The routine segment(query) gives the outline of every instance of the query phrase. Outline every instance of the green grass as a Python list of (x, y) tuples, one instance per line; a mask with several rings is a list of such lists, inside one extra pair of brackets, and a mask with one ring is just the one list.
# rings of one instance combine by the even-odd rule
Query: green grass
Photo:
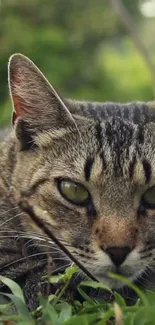
[(98, 301), (87, 296), (84, 290), (84, 286), (90, 286), (94, 288), (102, 288), (109, 291), (111, 290), (103, 284), (91, 281), (82, 282), (77, 288), (84, 299), (83, 303), (71, 299), (68, 301), (64, 299), (64, 294), (72, 276), (78, 270), (77, 267), (71, 267), (66, 270), (64, 275), (53, 276), (48, 279), (51, 283), (61, 282), (61, 289), (57, 290), (56, 295), (51, 295), (47, 298), (39, 296), (40, 305), (36, 310), (30, 313), (26, 305), (23, 293), (20, 287), (13, 281), (4, 277), (0, 276), (0, 280), (9, 287), (12, 293), (8, 294), (0, 294), (1, 295), (9, 297), (11, 302), (0, 305), (0, 324), (15, 325), (13, 324), (26, 325), (92, 325), (124, 325), (155, 325), (155, 293), (149, 292), (143, 293), (126, 279), (117, 275), (110, 274), (110, 276), (115, 278), (130, 286), (135, 290), (139, 297), (139, 298), (134, 306), (127, 306), (123, 298), (118, 293), (114, 293), (115, 299), (113, 303), (108, 303), (104, 301)]

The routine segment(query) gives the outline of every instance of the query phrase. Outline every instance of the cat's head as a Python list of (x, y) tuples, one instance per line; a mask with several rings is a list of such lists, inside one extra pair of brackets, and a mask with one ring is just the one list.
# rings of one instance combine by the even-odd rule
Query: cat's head
[[(153, 103), (134, 103), (126, 104), (77, 102), (61, 98), (33, 63), (22, 55), (18, 54), (11, 57), (9, 64), (9, 86), (14, 109), (13, 118), (16, 140), (16, 162), (13, 173), (12, 181), (18, 196), (24, 193), (28, 193), (31, 204), (39, 210), (42, 217), (54, 233), (89, 271), (100, 280), (106, 282), (113, 287), (121, 285), (108, 278), (108, 271), (117, 272), (134, 280), (153, 264), (155, 256), (155, 117)], [(22, 220), (27, 232), (32, 230), (39, 234), (40, 230), (36, 227), (28, 216), (24, 216)]]

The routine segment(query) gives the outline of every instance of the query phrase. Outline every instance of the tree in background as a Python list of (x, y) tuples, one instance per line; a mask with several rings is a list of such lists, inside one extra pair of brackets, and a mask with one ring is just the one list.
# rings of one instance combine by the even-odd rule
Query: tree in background
[[(7, 62), (10, 55), (15, 52), (20, 52), (28, 56), (36, 63), (51, 82), (58, 89), (66, 96), (76, 98), (95, 100), (101, 100), (122, 101), (139, 99), (146, 100), (152, 99), (152, 90), (150, 77), (144, 62), (134, 48), (119, 20), (115, 15), (107, 4), (107, 1), (99, 0), (89, 0), (85, 1), (81, 0), (28, 0), (24, 2), (20, 0), (7, 0), (1, 5), (0, 34), (1, 53), (0, 58), (0, 107), (1, 125), (7, 122), (10, 115), (10, 102), (8, 105), (7, 72)], [(138, 5), (139, 1), (135, 0), (123, 0), (126, 6), (140, 27), (142, 23), (142, 17), (139, 12)]]

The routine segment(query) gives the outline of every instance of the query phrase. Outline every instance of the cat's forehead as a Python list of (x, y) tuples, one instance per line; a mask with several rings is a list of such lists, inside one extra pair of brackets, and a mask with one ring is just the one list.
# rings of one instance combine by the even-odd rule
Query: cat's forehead
[(144, 136), (142, 136), (144, 133), (144, 125), (136, 125), (128, 120), (121, 117), (112, 117), (106, 120), (102, 120), (100, 123), (102, 129), (102, 133), (101, 133), (103, 144), (106, 142), (114, 149), (118, 149), (122, 147), (129, 146), (132, 144), (134, 138), (136, 137), (138, 142), (142, 143), (144, 140)]
[[(136, 146), (140, 153), (140, 148), (143, 144), (143, 152), (147, 143), (148, 146), (149, 141), (153, 141), (154, 136), (155, 114), (155, 105), (150, 103), (138, 102), (133, 102), (124, 104), (107, 102), (109, 103), (87, 102), (74, 102), (74, 110), (76, 106), (78, 114), (96, 122), (95, 127), (96, 131), (95, 132), (98, 142), (100, 142), (100, 147), (108, 144), (113, 151), (117, 151), (125, 149), (125, 147), (127, 151), (134, 142)], [(91, 136), (94, 142), (94, 137), (90, 131), (90, 127), (88, 122), (88, 125), (85, 141), (90, 143), (90, 138)], [(153, 136), (150, 134), (153, 133)], [(82, 127), (83, 130), (83, 124)]]
[(79, 165), (85, 165), (84, 170), (87, 166), (91, 167), (92, 177), (102, 179), (102, 175), (106, 175), (110, 176), (130, 179), (134, 178), (134, 182), (141, 183), (149, 182), (152, 175), (155, 175), (155, 132), (155, 126), (154, 122), (150, 122), (143, 119), (143, 122), (136, 123), (130, 119), (118, 115), (114, 115), (106, 119), (96, 119), (96, 122), (94, 126), (94, 132), (90, 132), (89, 126), (84, 139), (85, 143), (85, 147), (84, 156), (80, 151), (80, 159), (74, 164)]
[[(59, 160), (56, 159), (56, 168), (65, 169), (69, 170), (70, 174), (74, 177), (74, 173), (80, 175), (91, 175), (91, 177), (102, 179), (102, 175), (106, 175), (114, 177), (131, 178), (135, 176), (136, 180), (142, 180), (149, 179), (151, 174), (155, 174), (155, 125), (153, 117), (154, 112), (154, 108), (151, 108), (147, 105), (143, 103), (118, 104), (110, 103), (106, 104), (96, 103), (73, 103), (79, 106), (79, 114), (73, 115), (75, 118), (76, 128), (64, 128), (45, 135), (43, 133), (42, 144), (46, 146), (45, 158), (48, 152), (51, 160), (51, 150), (52, 152), (52, 157), (57, 156)], [(97, 116), (92, 112), (97, 111)], [(102, 109), (105, 115), (101, 114)], [(52, 164), (54, 163), (52, 158)]]
[(146, 165), (150, 165), (154, 164), (155, 156), (154, 140), (155, 132), (155, 127), (154, 123), (141, 123), (137, 124), (124, 118), (116, 116), (118, 117), (112, 117), (108, 119), (101, 122), (101, 126), (102, 130), (100, 134), (100, 139), (97, 140), (100, 142), (100, 148), (99, 153), (100, 157), (103, 161), (103, 166), (108, 169), (109, 173), (115, 174), (117, 176), (124, 176), (127, 172), (127, 168), (129, 176), (132, 176), (133, 170), (138, 163), (139, 167), (141, 163), (146, 173)]
[[(149, 103), (137, 102), (134, 102), (125, 104), (115, 103), (92, 103), (88, 105), (84, 104), (87, 108), (86, 107), (87, 114), (96, 120), (96, 135), (100, 143), (100, 147), (105, 147), (109, 146), (112, 152), (112, 154), (116, 154), (120, 156), (123, 152), (128, 156), (128, 151), (134, 151), (140, 155), (150, 154), (149, 153), (153, 154), (154, 150), (155, 124), (155, 105)], [(91, 104), (93, 108), (92, 111)]]
[(135, 124), (129, 120), (118, 117), (111, 117), (110, 119), (101, 122), (102, 132), (100, 133), (102, 145), (100, 145), (101, 149), (105, 156), (110, 157), (114, 161), (115, 167), (120, 164), (127, 160), (131, 160), (134, 155), (141, 157), (145, 155), (145, 149), (147, 149), (147, 155), (149, 147), (148, 142), (152, 140), (152, 135), (149, 129), (146, 125), (142, 124)]

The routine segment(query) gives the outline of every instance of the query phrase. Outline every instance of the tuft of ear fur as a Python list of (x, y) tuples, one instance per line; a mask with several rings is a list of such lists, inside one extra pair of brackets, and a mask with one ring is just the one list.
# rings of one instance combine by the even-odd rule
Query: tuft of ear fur
[(9, 58), (8, 73), (8, 78), (9, 86), (13, 107), (13, 114), (12, 123), (15, 128), (17, 137), (21, 142), (23, 148), (28, 148), (32, 145), (34, 136), (38, 133), (51, 129), (56, 129), (72, 125), (74, 121), (71, 114), (63, 101), (54, 88), (50, 84), (39, 69), (35, 65), (30, 59), (21, 54), (14, 54)]

